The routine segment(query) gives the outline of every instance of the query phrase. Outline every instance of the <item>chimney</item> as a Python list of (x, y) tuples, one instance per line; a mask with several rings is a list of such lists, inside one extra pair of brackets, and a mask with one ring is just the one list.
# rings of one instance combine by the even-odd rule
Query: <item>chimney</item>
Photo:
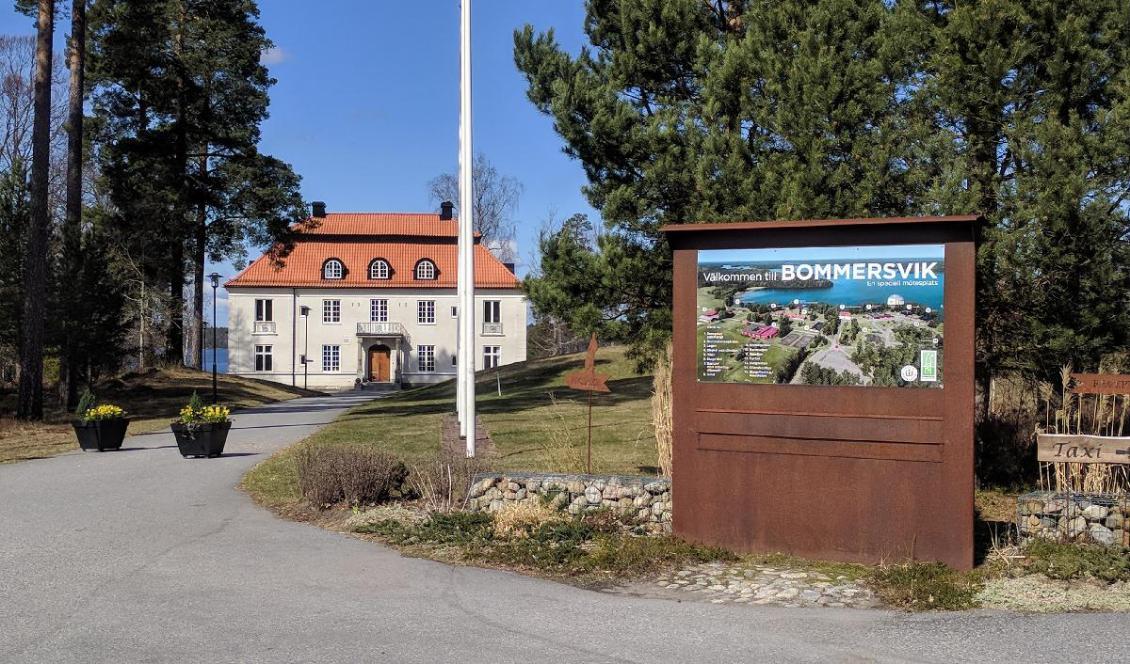
[(312, 213), (312, 217), (321, 219), (326, 217), (326, 203), (321, 201), (315, 201), (311, 203)]
[(454, 206), (451, 201), (445, 201), (441, 203), (440, 220), (448, 221), (453, 219), (453, 210)]

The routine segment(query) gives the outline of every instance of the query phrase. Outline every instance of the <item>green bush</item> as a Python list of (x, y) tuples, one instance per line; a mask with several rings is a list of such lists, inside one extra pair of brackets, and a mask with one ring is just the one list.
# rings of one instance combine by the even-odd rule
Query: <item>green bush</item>
[(734, 560), (736, 556), (723, 550), (693, 545), (671, 537), (637, 537), (625, 533), (613, 514), (599, 511), (573, 517), (540, 523), (521, 538), (501, 539), (495, 536), (494, 519), (491, 514), (459, 512), (434, 514), (424, 522), (413, 524), (391, 521), (383, 521), (358, 527), (356, 531), (377, 534), (394, 544), (411, 545), (456, 546), (461, 548), (464, 559), (481, 563), (528, 569), (551, 574), (570, 576), (607, 573), (614, 573), (622, 577), (642, 576), (671, 566), (715, 560)]
[(976, 597), (982, 586), (979, 576), (973, 573), (961, 573), (940, 563), (910, 563), (882, 568), (873, 572), (869, 580), (871, 585), (882, 600), (893, 606), (910, 610), (961, 610), (975, 607), (977, 603)]
[(1063, 580), (1094, 579), (1109, 583), (1120, 581), (1130, 581), (1130, 549), (1096, 546), (1040, 540), (1036, 540), (1029, 543), (1024, 550), (1027, 557), (1024, 563), (1026, 571), (1043, 574), (1049, 578)]

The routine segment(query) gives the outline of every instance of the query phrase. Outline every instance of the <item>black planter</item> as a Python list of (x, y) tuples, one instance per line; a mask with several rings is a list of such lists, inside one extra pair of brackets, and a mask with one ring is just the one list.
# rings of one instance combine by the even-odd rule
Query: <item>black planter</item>
[(222, 455), (228, 433), (231, 427), (231, 422), (201, 424), (190, 427), (175, 421), (170, 425), (176, 439), (182, 457), (218, 457)]
[(81, 449), (100, 451), (120, 449), (124, 439), (130, 419), (126, 418), (118, 418), (84, 423), (80, 421), (72, 422)]

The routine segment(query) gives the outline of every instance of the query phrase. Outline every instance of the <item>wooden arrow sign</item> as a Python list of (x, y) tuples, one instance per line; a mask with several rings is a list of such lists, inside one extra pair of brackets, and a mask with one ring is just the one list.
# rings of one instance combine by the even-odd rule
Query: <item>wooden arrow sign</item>
[(1055, 463), (1119, 464), (1130, 464), (1130, 438), (1090, 435), (1050, 434), (1037, 434), (1038, 460), (1042, 462)]

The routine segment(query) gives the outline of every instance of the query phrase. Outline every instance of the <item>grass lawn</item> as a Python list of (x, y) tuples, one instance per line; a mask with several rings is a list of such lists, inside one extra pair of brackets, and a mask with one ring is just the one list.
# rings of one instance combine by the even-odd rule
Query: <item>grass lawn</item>
[[(497, 455), (486, 462), (493, 470), (582, 471), (587, 419), (585, 395), (564, 387), (563, 375), (583, 367), (583, 353), (510, 365), (495, 372), (480, 372), (477, 378), (478, 414), (495, 443)], [(593, 469), (595, 473), (656, 474), (656, 448), (650, 413), (651, 375), (638, 375), (622, 347), (607, 347), (597, 352), (597, 370), (609, 376), (610, 393), (593, 396)], [(340, 444), (372, 445), (393, 454), (410, 464), (434, 459), (439, 450), (441, 425), (444, 415), (454, 410), (454, 382), (415, 389), (356, 408), (305, 441), (311, 445)], [(278, 507), (299, 500), (293, 447), (279, 453), (255, 468), (245, 477), (244, 486), (261, 502)]]
[[(205, 400), (211, 396), (211, 374), (184, 368), (173, 368), (130, 374), (104, 382), (96, 391), (99, 403), (113, 403), (124, 408), (132, 419), (129, 433), (143, 433), (164, 429), (196, 390)], [(47, 457), (79, 449), (70, 422), (74, 417), (56, 407), (48, 410), (45, 422), (30, 423), (20, 422), (6, 415), (0, 418), (0, 463)], [(220, 402), (236, 408), (243, 408), (317, 393), (275, 383), (242, 377), (220, 375), (218, 389)], [(16, 396), (0, 394), (0, 413), (12, 413), (15, 409)]]

